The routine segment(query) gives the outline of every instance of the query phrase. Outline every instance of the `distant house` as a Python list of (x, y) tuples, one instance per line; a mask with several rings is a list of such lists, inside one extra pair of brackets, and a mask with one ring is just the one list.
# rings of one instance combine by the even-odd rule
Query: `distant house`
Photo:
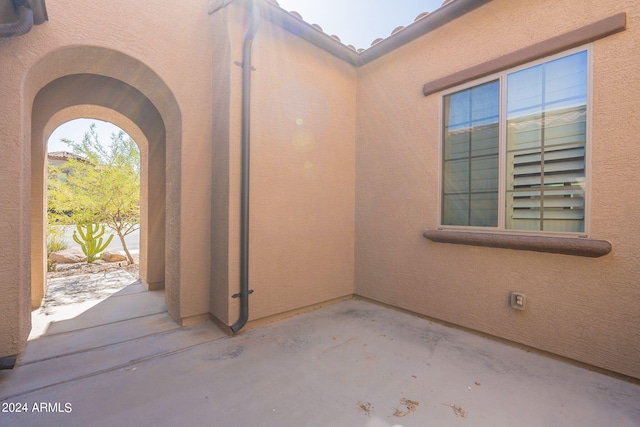
[[(72, 174), (73, 170), (68, 165), (69, 160), (73, 159), (85, 163), (89, 161), (85, 158), (76, 154), (64, 151), (59, 151), (55, 152), (51, 152), (47, 153), (47, 160), (49, 168), (53, 167), (60, 168), (60, 170), (54, 169), (48, 169), (48, 180), (55, 179), (59, 180), (62, 182), (67, 182), (68, 176)], [(64, 210), (65, 214), (70, 215), (72, 211), (68, 210)], [(47, 209), (52, 212), (54, 211), (49, 205)]]
[[(0, 356), (22, 352), (30, 329), (29, 312), (41, 302), (45, 285), (43, 201), (46, 139), (58, 125), (81, 116), (109, 121), (126, 131), (141, 147), (141, 277), (148, 289), (164, 288), (168, 313), (182, 325), (213, 319), (237, 332), (248, 321), (279, 318), (354, 295), (640, 379), (640, 226), (640, 52), (640, 1), (609, 0), (451, 0), (364, 49), (348, 46), (272, 0), (161, 0), (150, 2), (122, 0), (95, 0), (74, 8), (67, 0), (47, 4), (51, 20), (20, 36), (0, 38), (0, 63), (2, 67), (0, 115), (0, 204), (4, 206), (0, 223)], [(134, 17), (135, 25), (94, 26), (96, 15), (104, 22), (122, 23)], [(2, 25), (19, 19), (13, 14), (0, 17)], [(64, 161), (68, 153), (50, 161)]]
[(63, 165), (69, 161), (69, 159), (73, 159), (84, 162), (88, 160), (83, 157), (70, 152), (62, 151), (58, 151), (56, 152), (50, 152), (47, 154), (47, 158), (49, 165), (55, 166), (59, 166)]

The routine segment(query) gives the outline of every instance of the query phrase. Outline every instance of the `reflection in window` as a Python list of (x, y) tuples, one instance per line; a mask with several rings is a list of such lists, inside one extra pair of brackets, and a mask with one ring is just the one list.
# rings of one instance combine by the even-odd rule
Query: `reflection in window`
[(503, 229), (581, 233), (585, 231), (585, 169), (587, 122), (588, 52), (585, 50), (513, 72), (502, 73), (496, 80), (443, 96), (443, 158), (442, 225), (489, 227)]
[(585, 51), (508, 75), (507, 82), (507, 228), (528, 230), (584, 232), (584, 200), (587, 81), (587, 56)]
[(498, 125), (499, 111), (499, 82), (495, 81), (447, 96), (444, 100), (444, 154), (443, 225), (497, 226), (498, 216), (498, 188), (499, 168), (498, 157), (499, 129)]

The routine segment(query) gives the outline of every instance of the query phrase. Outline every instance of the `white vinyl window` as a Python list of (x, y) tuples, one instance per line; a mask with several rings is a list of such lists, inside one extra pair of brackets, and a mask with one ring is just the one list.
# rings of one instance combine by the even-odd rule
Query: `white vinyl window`
[(442, 226), (460, 226), (536, 232), (567, 233), (585, 233), (585, 220), (588, 83), (588, 50), (584, 49), (577, 52), (506, 72), (472, 86), (443, 96), (443, 127), (441, 221)]

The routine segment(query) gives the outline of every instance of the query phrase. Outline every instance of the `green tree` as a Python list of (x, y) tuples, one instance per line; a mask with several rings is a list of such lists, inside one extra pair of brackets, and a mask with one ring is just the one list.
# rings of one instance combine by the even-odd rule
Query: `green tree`
[(130, 264), (135, 263), (125, 243), (125, 236), (137, 230), (140, 224), (140, 157), (138, 148), (135, 142), (121, 131), (111, 135), (111, 143), (108, 147), (102, 146), (93, 123), (80, 144), (63, 138), (62, 142), (68, 144), (79, 158), (72, 158), (62, 167), (49, 166), (48, 207), (49, 222), (65, 225), (76, 224), (86, 225), (91, 224), (104, 224), (117, 233)]

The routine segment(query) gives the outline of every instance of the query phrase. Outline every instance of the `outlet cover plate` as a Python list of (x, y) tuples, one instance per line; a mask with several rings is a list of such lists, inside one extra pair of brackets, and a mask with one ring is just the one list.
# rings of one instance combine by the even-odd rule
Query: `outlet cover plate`
[(513, 309), (520, 310), (524, 310), (525, 308), (525, 295), (521, 293), (516, 292), (512, 292), (511, 295), (511, 306)]

